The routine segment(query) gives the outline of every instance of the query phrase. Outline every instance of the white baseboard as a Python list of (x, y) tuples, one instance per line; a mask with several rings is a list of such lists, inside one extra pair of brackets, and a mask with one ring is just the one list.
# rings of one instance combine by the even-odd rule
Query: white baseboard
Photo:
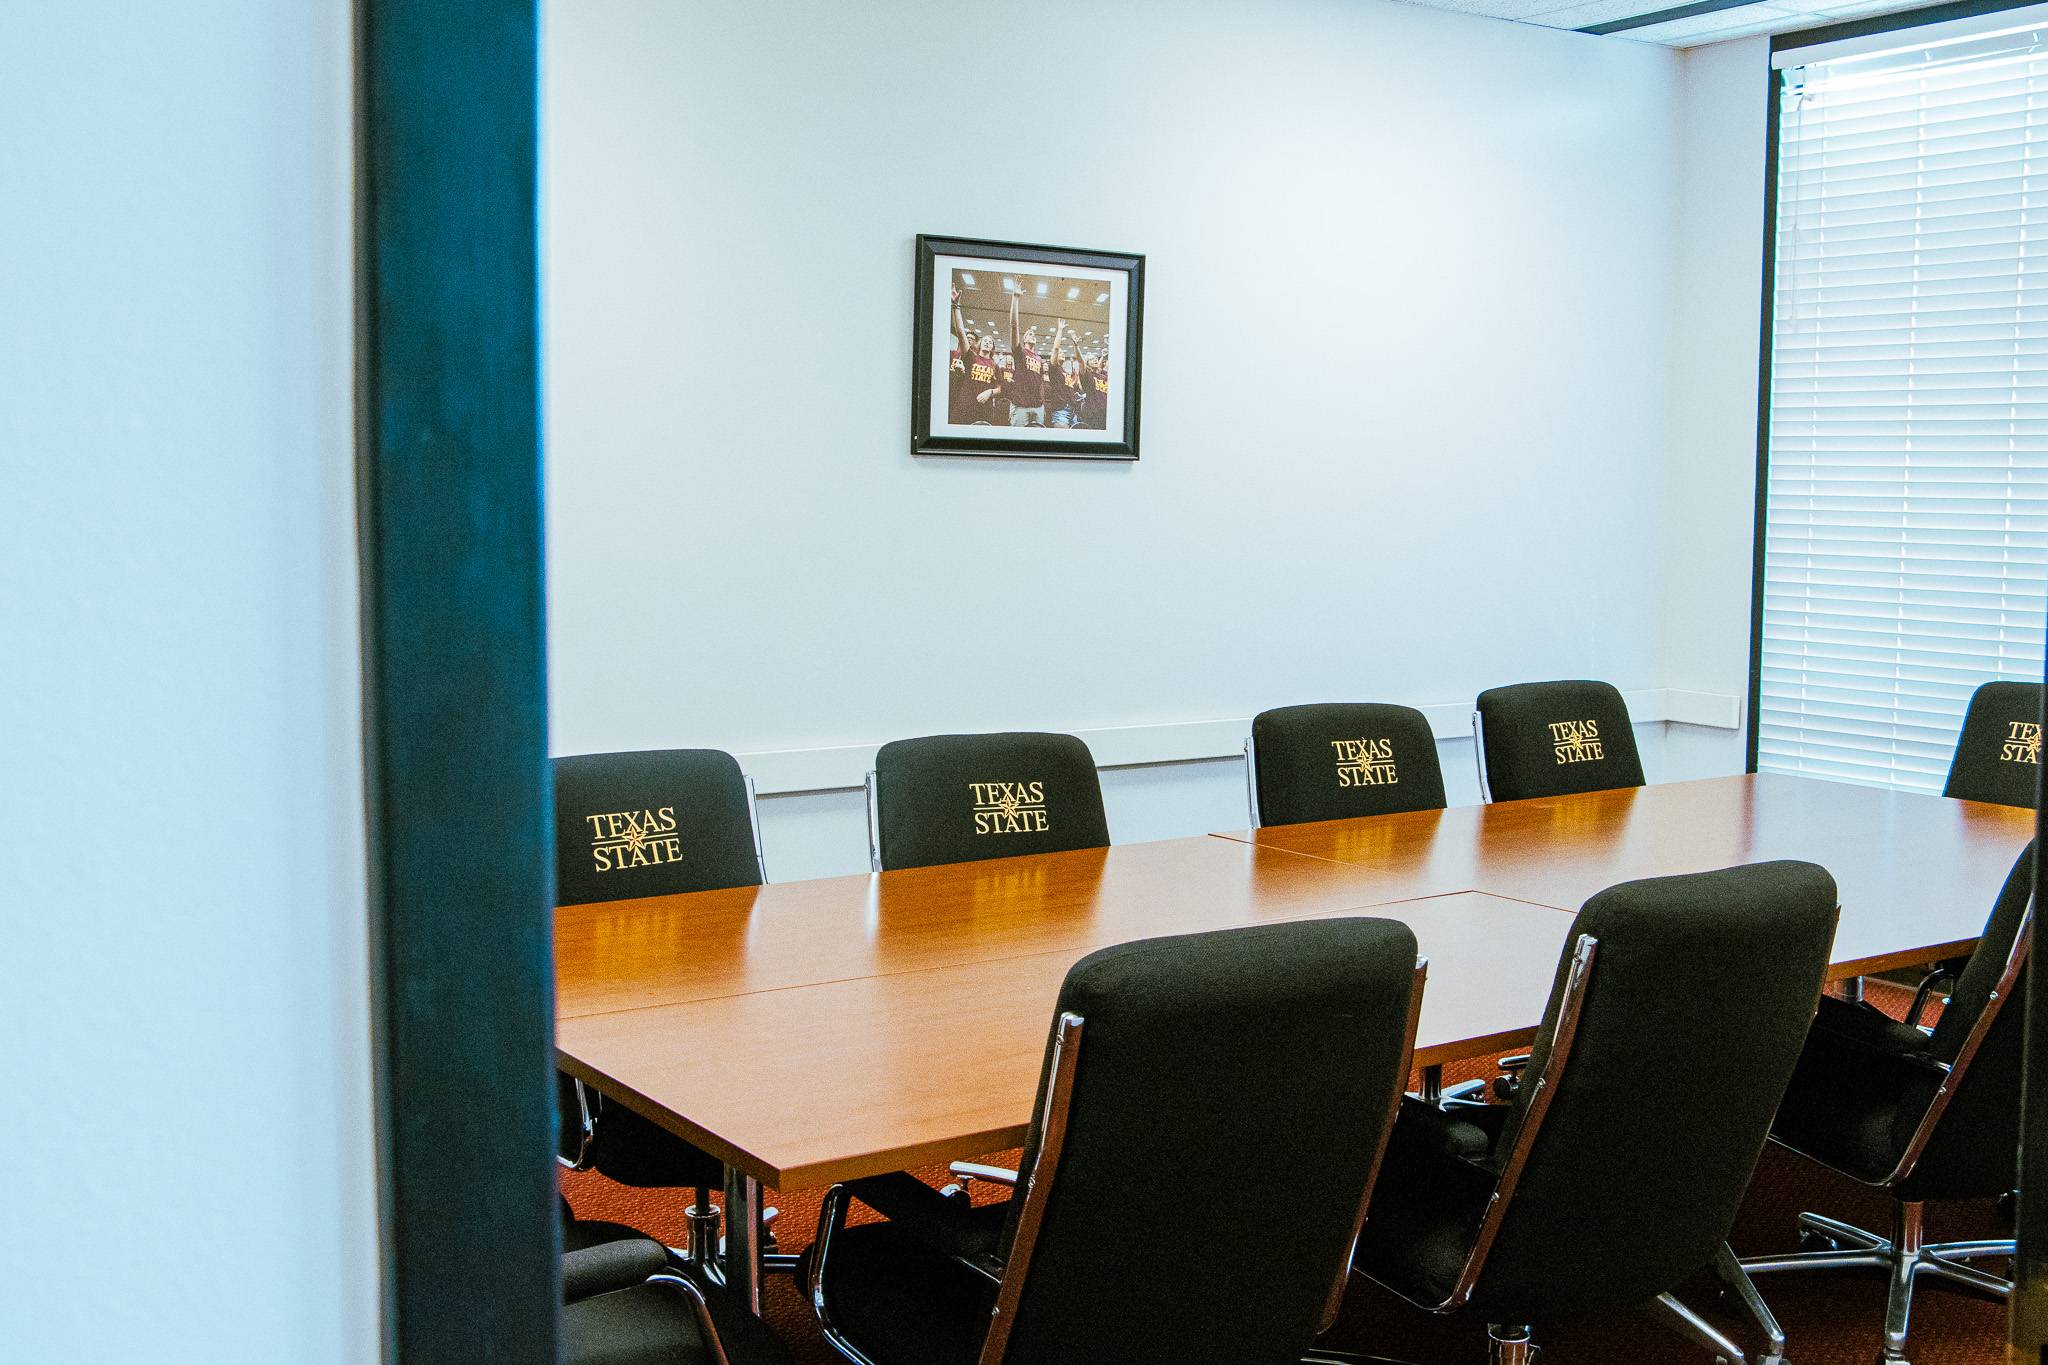
[[(1251, 717), (1245, 717), (1088, 729), (1074, 732), (1088, 744), (1100, 768), (1120, 768), (1239, 757), (1250, 731)], [(766, 751), (737, 754), (741, 767), (754, 778), (761, 795), (859, 789), (873, 764), (879, 743), (794, 750)], [(1741, 698), (1675, 689), (1645, 689), (1623, 693), (1635, 725), (1675, 722), (1724, 729), (1740, 728), (1743, 702)], [(1471, 740), (1471, 703), (1444, 703), (1421, 706), (1438, 741)]]

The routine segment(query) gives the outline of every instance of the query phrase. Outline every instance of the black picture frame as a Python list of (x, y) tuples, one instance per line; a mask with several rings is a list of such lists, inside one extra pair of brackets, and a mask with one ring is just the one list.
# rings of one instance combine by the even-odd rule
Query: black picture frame
[[(915, 243), (915, 260), (911, 413), (912, 455), (1134, 461), (1139, 458), (1145, 256), (1137, 254), (919, 234)], [(1121, 356), (1120, 432), (1087, 439), (1057, 435), (1061, 427), (992, 425), (972, 436), (956, 428), (934, 431), (932, 417), (934, 382), (943, 367), (935, 358), (936, 277), (942, 258), (957, 257), (1016, 262), (1021, 273), (1052, 274), (1062, 267), (1124, 274), (1121, 345), (1117, 344), (1115, 304), (1107, 333), (1112, 367)]]

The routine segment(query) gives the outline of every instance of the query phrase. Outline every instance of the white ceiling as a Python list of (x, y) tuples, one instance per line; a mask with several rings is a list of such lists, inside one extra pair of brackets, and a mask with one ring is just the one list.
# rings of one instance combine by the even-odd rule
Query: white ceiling
[[(1768, 0), (1616, 32), (1609, 36), (1684, 48), (1757, 34), (1785, 32), (1825, 26), (1843, 20), (1921, 7), (1929, 0)], [(1562, 29), (1575, 30), (1678, 8), (1686, 0), (1591, 0), (1560, 7), (1556, 0), (1407, 0), (1416, 4)]]

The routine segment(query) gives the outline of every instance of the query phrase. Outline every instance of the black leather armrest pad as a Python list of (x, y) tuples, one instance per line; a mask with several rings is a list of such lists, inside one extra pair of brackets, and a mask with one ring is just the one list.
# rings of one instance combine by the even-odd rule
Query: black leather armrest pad
[(632, 1286), (662, 1272), (667, 1266), (666, 1252), (660, 1243), (647, 1237), (605, 1243), (566, 1253), (563, 1258), (564, 1303), (572, 1302)]

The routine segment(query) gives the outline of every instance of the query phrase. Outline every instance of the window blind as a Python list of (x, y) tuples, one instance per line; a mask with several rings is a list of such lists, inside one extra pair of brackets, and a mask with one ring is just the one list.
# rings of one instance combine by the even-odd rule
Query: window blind
[(2043, 30), (2018, 30), (1792, 67), (1782, 71), (1757, 733), (1759, 768), (1920, 790), (1941, 789), (1969, 694), (1984, 680), (2042, 678), (2048, 554), (2048, 40)]

